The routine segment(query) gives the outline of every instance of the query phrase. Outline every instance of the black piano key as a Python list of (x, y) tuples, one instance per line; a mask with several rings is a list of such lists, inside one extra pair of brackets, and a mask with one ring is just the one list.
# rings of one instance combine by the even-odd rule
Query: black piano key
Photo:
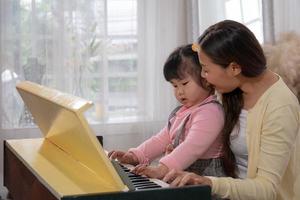
[[(144, 182), (140, 183), (142, 182), (136, 182), (138, 183), (133, 183), (133, 185), (137, 187), (140, 186), (152, 185), (152, 183), (150, 182)], [(154, 185), (154, 184), (153, 183), (153, 185)]]
[(128, 177), (141, 177), (143, 176), (139, 175), (131, 173), (127, 173)]
[(141, 180), (134, 180), (136, 181), (132, 181), (133, 186), (134, 185), (141, 184), (150, 184), (153, 182)]
[(132, 183), (143, 182), (147, 181), (148, 180), (140, 179), (134, 179), (136, 180), (132, 180), (131, 179)]
[(156, 184), (156, 183), (149, 180), (146, 180), (142, 181), (137, 181), (132, 183), (135, 184), (137, 185), (138, 184)]
[[(152, 183), (150, 182), (150, 183), (138, 183), (138, 184), (134, 184), (135, 187), (139, 188), (139, 187), (143, 187), (143, 186), (160, 186), (154, 183)], [(161, 186), (160, 187), (161, 187)]]
[(154, 182), (149, 180), (144, 180), (146, 181), (135, 182), (132, 184), (137, 185), (158, 185), (158, 184)]
[(135, 178), (131, 179), (129, 179), (133, 182), (144, 182), (149, 181), (147, 179)]
[(148, 178), (138, 175), (129, 175), (128, 177), (131, 179), (148, 179)]
[(113, 160), (111, 160), (111, 162), (118, 173), (124, 184), (126, 184), (129, 190), (131, 191), (136, 190), (136, 188), (132, 183), (130, 180), (130, 179), (126, 173), (124, 171), (117, 161)]
[(129, 175), (127, 176), (131, 179), (142, 179), (149, 180), (149, 178), (144, 176), (136, 175)]
[(139, 190), (145, 189), (148, 189), (161, 188), (161, 186), (157, 185), (153, 186), (144, 186), (136, 188)]

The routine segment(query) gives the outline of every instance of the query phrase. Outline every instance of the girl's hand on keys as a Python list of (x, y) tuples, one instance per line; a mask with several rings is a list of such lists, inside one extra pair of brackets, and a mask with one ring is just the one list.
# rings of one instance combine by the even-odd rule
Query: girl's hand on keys
[(131, 152), (129, 152), (117, 151), (114, 150), (108, 153), (108, 157), (111, 159), (116, 159), (120, 162), (126, 164), (130, 164), (136, 166), (138, 163), (139, 165), (138, 158)]

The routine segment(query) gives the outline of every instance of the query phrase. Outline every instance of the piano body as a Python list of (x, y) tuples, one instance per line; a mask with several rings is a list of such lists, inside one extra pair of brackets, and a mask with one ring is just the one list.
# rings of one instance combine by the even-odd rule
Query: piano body
[(124, 200), (130, 199), (135, 200), (139, 199), (148, 200), (152, 199), (177, 200), (211, 199), (209, 186), (190, 186), (178, 188), (163, 187), (148, 180), (144, 183), (143, 177), (137, 177), (132, 174), (123, 166), (109, 160), (97, 139), (88, 125), (83, 112), (93, 104), (83, 99), (70, 95), (33, 83), (25, 81), (18, 84), (17, 88), (21, 96), (27, 107), (34, 117), (36, 123), (43, 134), (43, 138), (8, 140), (4, 141), (4, 184), (7, 188), (12, 200), (96, 200), (107, 199), (112, 200), (117, 199)]

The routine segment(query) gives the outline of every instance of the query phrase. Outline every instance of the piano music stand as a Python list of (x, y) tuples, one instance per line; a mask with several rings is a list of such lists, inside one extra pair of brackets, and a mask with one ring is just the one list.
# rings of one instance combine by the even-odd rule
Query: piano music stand
[(44, 136), (43, 138), (11, 140), (5, 141), (4, 148), (4, 184), (8, 189), (11, 195), (14, 200), (24, 199), (37, 200), (37, 199), (50, 200), (58, 199), (65, 200), (69, 200), (73, 199), (80, 200), (111, 199), (158, 199), (163, 196), (163, 199), (187, 199), (192, 200), (201, 198), (210, 199), (210, 188), (207, 186), (193, 186), (189, 187), (160, 189), (140, 191), (128, 191), (127, 187), (122, 181), (104, 152), (95, 135), (89, 127), (87, 122), (84, 117), (83, 112), (92, 105), (89, 101), (70, 95), (36, 84), (26, 81), (17, 85), (18, 90)]

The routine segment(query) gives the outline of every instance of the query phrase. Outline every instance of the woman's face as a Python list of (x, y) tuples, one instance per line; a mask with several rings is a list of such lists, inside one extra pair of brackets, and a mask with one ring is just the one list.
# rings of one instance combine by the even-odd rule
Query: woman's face
[(201, 76), (207, 80), (219, 93), (227, 93), (232, 91), (238, 87), (239, 87), (239, 81), (237, 78), (237, 76), (240, 72), (237, 71), (231, 64), (225, 68), (212, 62), (211, 60), (200, 48), (198, 52), (198, 55), (200, 63), (202, 67)]

